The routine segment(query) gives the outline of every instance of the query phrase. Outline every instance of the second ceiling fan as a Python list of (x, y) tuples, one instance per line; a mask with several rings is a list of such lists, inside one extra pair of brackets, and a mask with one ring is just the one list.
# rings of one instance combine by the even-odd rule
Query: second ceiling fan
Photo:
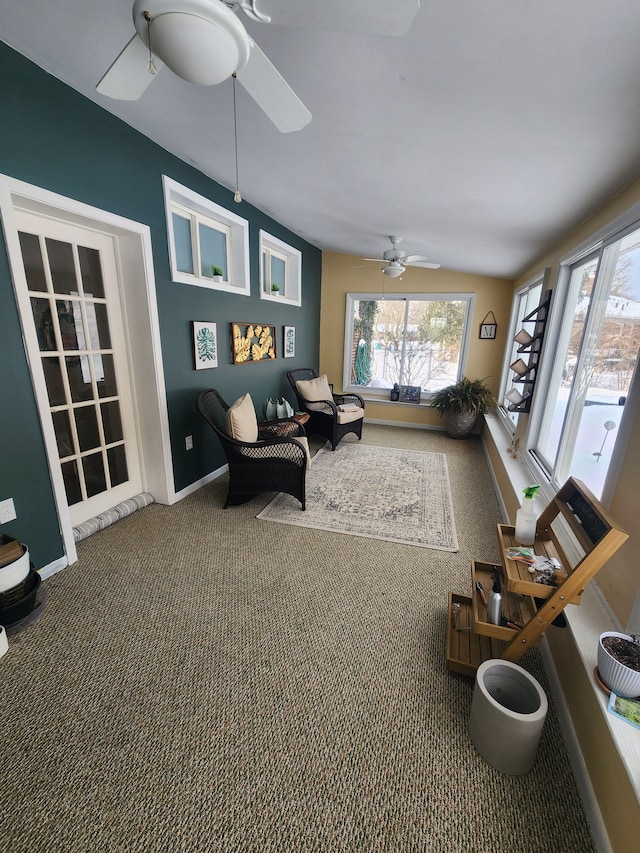
[(363, 258), (360, 260), (383, 263), (382, 271), (386, 276), (395, 278), (402, 274), (407, 266), (414, 266), (431, 269), (436, 269), (440, 268), (440, 264), (430, 262), (425, 256), (415, 254), (413, 255), (408, 255), (397, 247), (402, 241), (402, 237), (390, 236), (392, 248), (385, 251), (382, 258)]

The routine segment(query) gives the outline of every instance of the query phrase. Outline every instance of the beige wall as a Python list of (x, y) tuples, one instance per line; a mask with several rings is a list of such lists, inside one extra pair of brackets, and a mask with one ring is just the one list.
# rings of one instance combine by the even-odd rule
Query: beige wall
[[(346, 294), (350, 292), (365, 293), (402, 293), (474, 293), (476, 298), (465, 374), (472, 379), (486, 379), (493, 391), (497, 393), (506, 334), (510, 313), (513, 283), (507, 280), (440, 270), (407, 268), (401, 280), (383, 276), (378, 264), (362, 267), (363, 261), (354, 256), (334, 253), (324, 253), (323, 260), (320, 343), (320, 370), (327, 373), (329, 381), (338, 389), (342, 389)], [(389, 402), (379, 403), (367, 402), (367, 417), (371, 419), (423, 425), (441, 426), (442, 422), (437, 413), (427, 408)], [(492, 310), (497, 320), (497, 338), (493, 340), (478, 340), (480, 321)]]

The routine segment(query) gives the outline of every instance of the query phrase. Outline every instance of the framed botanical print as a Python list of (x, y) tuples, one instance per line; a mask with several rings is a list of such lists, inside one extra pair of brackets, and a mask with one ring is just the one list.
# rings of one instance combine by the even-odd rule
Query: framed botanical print
[(193, 336), (195, 369), (197, 370), (218, 367), (218, 355), (216, 323), (210, 322), (199, 322), (193, 321)]
[(290, 358), (295, 357), (295, 327), (291, 326), (284, 326), (284, 331), (283, 335), (284, 339), (284, 350), (283, 354), (285, 358)]
[(231, 323), (232, 347), (232, 358), (234, 364), (249, 363), (276, 358), (276, 325), (249, 323)]

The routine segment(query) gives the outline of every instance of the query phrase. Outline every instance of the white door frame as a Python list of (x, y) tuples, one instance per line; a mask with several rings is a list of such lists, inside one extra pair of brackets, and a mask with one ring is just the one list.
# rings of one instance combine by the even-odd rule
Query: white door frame
[(39, 347), (33, 323), (21, 321), (32, 316), (14, 212), (19, 209), (109, 235), (114, 240), (125, 329), (130, 355), (130, 378), (136, 414), (143, 486), (159, 503), (170, 504), (176, 501), (173, 473), (160, 334), (159, 328), (150, 230), (148, 226), (0, 174), (0, 211), (26, 351), (42, 428), (67, 565), (78, 560), (53, 425), (47, 402), (48, 396), (39, 351)]

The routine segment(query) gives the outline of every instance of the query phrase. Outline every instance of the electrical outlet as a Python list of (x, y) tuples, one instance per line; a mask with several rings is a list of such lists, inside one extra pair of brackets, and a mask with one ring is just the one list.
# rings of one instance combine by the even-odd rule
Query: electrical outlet
[(13, 499), (10, 498), (0, 502), (0, 525), (16, 519), (16, 513)]
[(185, 437), (185, 446), (187, 451), (192, 450), (193, 448), (193, 437), (190, 435)]

